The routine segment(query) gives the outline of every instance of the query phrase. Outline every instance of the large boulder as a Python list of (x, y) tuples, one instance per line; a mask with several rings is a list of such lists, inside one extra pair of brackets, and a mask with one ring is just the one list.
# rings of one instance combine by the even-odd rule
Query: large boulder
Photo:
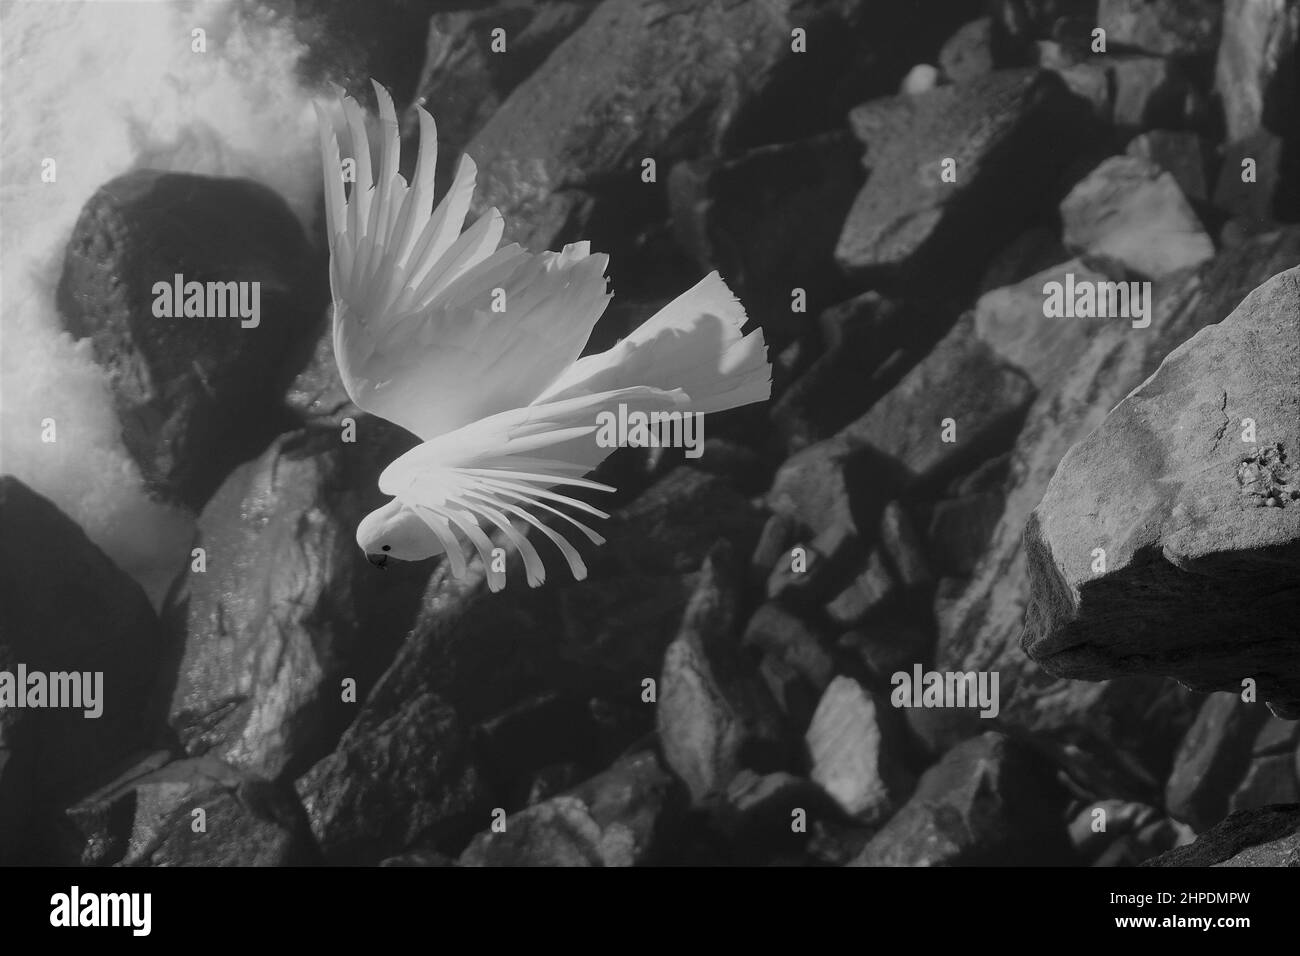
[(1292, 716), (1300, 716), (1300, 613), (1300, 465), (1293, 456), (1300, 450), (1300, 269), (1290, 269), (1257, 288), (1222, 323), (1205, 329), (1167, 357), (1154, 375), (1116, 407), (1096, 431), (1066, 454), (1025, 532), (1031, 592), (1023, 643), (1026, 651), (1054, 675), (1090, 679), (1137, 673), (1167, 674), (1198, 690), (1240, 689), (1247, 678), (1256, 681), (1261, 695)]
[[(62, 511), (11, 476), (0, 477), (0, 864), (65, 864), (77, 862), (81, 851), (61, 833), (60, 811), (110, 779), (135, 752), (165, 738), (165, 707), (158, 693), (167, 659), (167, 640), (142, 588), (116, 567)], [(66, 699), (63, 693), (74, 686), (77, 694)], [(57, 675), (74, 675), (72, 685)]]
[(868, 149), (863, 162), (871, 171), (845, 222), (836, 251), (836, 262), (852, 277), (881, 275), (915, 279), (936, 270), (978, 270), (982, 251), (990, 252), (1017, 233), (1027, 212), (1054, 186), (1057, 175), (1072, 158), (1079, 137), (1088, 127), (1087, 107), (1053, 73), (1031, 69), (990, 72), (965, 84), (863, 103), (850, 113), (850, 125)]
[[(142, 170), (118, 177), (101, 187), (86, 203), (69, 241), (56, 297), (69, 332), (90, 339), (96, 360), (108, 373), (126, 447), (139, 466), (150, 492), (198, 510), (235, 465), (258, 453), (285, 424), (273, 411), (293, 348), (308, 334), (324, 304), (325, 284), (311, 281), (314, 258), (298, 220), (275, 191), (251, 181)], [(202, 295), (191, 297), (188, 283), (203, 283)], [(178, 274), (183, 298), (174, 301)]]
[(414, 440), (385, 423), (368, 417), (357, 424), (356, 442), (342, 441), (344, 433), (327, 428), (282, 435), (263, 456), (238, 468), (200, 515), (197, 546), (202, 549), (171, 593), (164, 613), (179, 657), (171, 703), (172, 721), (189, 752), (213, 754), (269, 779), (297, 776), (328, 753), (389, 661), (412, 619), (430, 564), (401, 562), (380, 572), (369, 564), (354, 539), (357, 522), (385, 500), (375, 484), (378, 471)]

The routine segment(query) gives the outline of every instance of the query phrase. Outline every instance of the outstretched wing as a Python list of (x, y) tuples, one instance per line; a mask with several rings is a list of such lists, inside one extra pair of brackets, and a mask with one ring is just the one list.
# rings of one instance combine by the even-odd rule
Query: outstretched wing
[[(395, 109), (387, 92), (375, 82), (381, 137), (377, 167), (373, 167), (364, 114), (356, 101), (345, 96), (336, 107), (336, 123), (318, 106), (325, 187), (326, 228), (331, 252), (330, 278), (334, 304), (333, 345), (344, 388), (358, 407), (406, 428), (426, 440), (499, 412), (529, 404), (578, 357), (609, 298), (605, 290), (606, 255), (591, 255), (585, 242), (535, 256), (514, 244), (498, 249), (504, 223), (493, 208), (462, 233), (474, 186), (476, 167), (468, 156), (462, 157), (450, 190), (432, 212), (436, 158), (436, 126), (430, 114), (419, 108), (420, 140), (417, 164), (410, 184), (398, 172), (400, 141)], [(346, 195), (341, 149), (355, 161), (355, 181)]]
[(438, 537), (458, 578), (466, 572), (466, 541), (482, 558), (493, 592), (503, 587), (504, 576), (490, 570), (492, 544), (483, 527), (496, 527), (523, 558), (529, 586), (538, 586), (545, 578), (544, 562), (526, 534), (512, 523), (512, 518), (536, 529), (554, 544), (566, 560), (576, 580), (585, 579), (587, 569), (578, 552), (561, 533), (538, 519), (544, 513), (563, 519), (596, 544), (604, 543), (602, 537), (581, 521), (555, 506), (560, 505), (603, 519), (608, 515), (579, 499), (549, 489), (557, 487), (615, 490), (582, 477), (615, 449), (597, 442), (600, 412), (616, 413), (622, 404), (628, 413), (682, 410), (688, 401), (684, 392), (635, 386), (507, 411), (423, 443), (395, 460), (380, 476), (379, 488), (413, 510)]

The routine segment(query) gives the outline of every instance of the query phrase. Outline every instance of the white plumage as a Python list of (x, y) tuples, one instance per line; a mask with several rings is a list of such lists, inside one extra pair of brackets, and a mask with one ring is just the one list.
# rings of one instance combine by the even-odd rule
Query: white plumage
[[(374, 564), (392, 559), (417, 560), (445, 552), (455, 575), (464, 574), (468, 547), (483, 559), (492, 591), (504, 585), (504, 576), (491, 570), (492, 528), (520, 553), (532, 587), (545, 580), (545, 563), (527, 533), (531, 527), (551, 542), (579, 581), (587, 575), (584, 562), (562, 532), (575, 528), (599, 545), (604, 539), (569, 510), (590, 519), (608, 516), (562, 489), (614, 489), (582, 478), (614, 449), (596, 443), (598, 415), (626, 406), (629, 411), (714, 412), (769, 398), (772, 378), (760, 329), (742, 336), (746, 312), (715, 271), (605, 352), (578, 358), (607, 303), (605, 254), (591, 254), (586, 241), (536, 255), (513, 244), (498, 248), (505, 224), (495, 208), (461, 232), (472, 198), (476, 166), (464, 155), (447, 195), (433, 208), (436, 126), (430, 114), (419, 108), (420, 145), (411, 183), (398, 173), (400, 143), (397, 116), (387, 91), (375, 83), (381, 133), (377, 166), (372, 161), (364, 114), (355, 100), (343, 97), (318, 114), (324, 172), (335, 356), (344, 386), (357, 407), (408, 429), (423, 441), (383, 470), (378, 487), (394, 499), (362, 520), (356, 538)], [(344, 155), (355, 159), (355, 182), (347, 195), (341, 170)], [(553, 528), (541, 516), (561, 519)]]

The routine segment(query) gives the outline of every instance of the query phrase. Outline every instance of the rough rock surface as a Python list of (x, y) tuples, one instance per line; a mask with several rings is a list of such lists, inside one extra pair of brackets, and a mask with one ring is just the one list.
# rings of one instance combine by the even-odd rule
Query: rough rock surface
[(1235, 812), (1190, 845), (1173, 849), (1142, 864), (1147, 866), (1168, 867), (1241, 866), (1272, 867), (1300, 867), (1300, 804), (1290, 804)]
[[(284, 424), (264, 410), (274, 405), (287, 358), (312, 327), (326, 300), (317, 284), (306, 283), (314, 261), (301, 227), (284, 201), (270, 189), (250, 181), (141, 170), (116, 178), (99, 189), (83, 209), (68, 246), (58, 290), (58, 304), (70, 333), (91, 339), (96, 360), (108, 371), (126, 448), (139, 465), (150, 491), (198, 510), (233, 466), (260, 451)], [(155, 282), (173, 285), (178, 273), (185, 283), (260, 283), (258, 325), (246, 327), (228, 299), (203, 306), (205, 315), (156, 316)]]
[[(375, 484), (380, 468), (413, 440), (377, 419), (365, 418), (357, 426), (357, 442), (345, 442), (333, 428), (292, 433), (277, 440), (262, 457), (236, 470), (200, 516), (197, 547), (204, 549), (170, 595), (164, 615), (180, 656), (171, 707), (172, 721), (190, 753), (211, 753), (270, 779), (302, 773), (330, 750), (394, 652), (413, 615), (429, 569), (426, 563), (407, 563), (377, 573), (355, 543), (355, 527), (364, 515), (385, 500)], [(343, 684), (353, 681), (350, 702)]]
[(1300, 662), (1293, 651), (1300, 629), (1300, 462), (1291, 457), (1300, 450), (1300, 268), (1277, 275), (1249, 295), (1222, 323), (1202, 331), (1167, 357), (1157, 372), (1118, 406), (1094, 433), (1067, 453), (1025, 531), (1032, 594), (1023, 641), (1025, 650), (1052, 674), (1092, 680), (1127, 673), (1168, 674), (1199, 690), (1229, 689), (1252, 677), (1262, 696), (1290, 715), (1300, 715)]
[(1065, 243), (1073, 251), (1115, 258), (1146, 279), (1156, 279), (1199, 264), (1214, 256), (1213, 244), (1172, 176), (1149, 161), (1135, 156), (1108, 158), (1073, 188), (1061, 204)]
[(940, 762), (923, 774), (911, 799), (864, 848), (851, 866), (939, 866), (1045, 864), (1064, 862), (1070, 856), (1064, 829), (1058, 822), (1063, 797), (1052, 780), (1049, 768), (1034, 753), (999, 733), (988, 732), (955, 746)]
[[(0, 864), (53, 862), (39, 853), (43, 846), (59, 843), (59, 811), (107, 781), (135, 751), (153, 745), (165, 735), (165, 709), (159, 693), (168, 642), (142, 589), (114, 565), (60, 509), (11, 476), (0, 477), (0, 670), (26, 699), (30, 686), (18, 686), (20, 665), (29, 676), (74, 673), (82, 707), (51, 708), (48, 696), (39, 708), (0, 704)], [(83, 699), (84, 674), (103, 673), (96, 702)], [(77, 862), (74, 850), (59, 863)]]
[[(864, 162), (871, 171), (848, 216), (836, 250), (836, 260), (850, 276), (884, 272), (914, 276), (934, 267), (952, 268), (951, 247), (976, 231), (987, 245), (1012, 236), (1020, 223), (1006, 214), (1012, 193), (1023, 197), (1050, 188), (1055, 172), (1062, 168), (1080, 129), (1083, 106), (1053, 74), (1031, 70), (995, 71), (963, 85), (937, 88), (920, 95), (904, 94), (892, 100), (876, 100), (855, 108), (849, 119), (857, 136), (868, 146)], [(955, 181), (944, 181), (943, 160), (955, 160)]]

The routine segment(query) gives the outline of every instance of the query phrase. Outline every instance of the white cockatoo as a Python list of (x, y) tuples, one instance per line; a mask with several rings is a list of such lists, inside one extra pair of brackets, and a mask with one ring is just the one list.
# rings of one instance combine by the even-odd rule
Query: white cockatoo
[[(433, 208), (437, 132), (433, 118), (421, 107), (419, 155), (410, 184), (398, 172), (400, 144), (397, 116), (387, 90), (375, 82), (380, 134), (378, 157), (372, 157), (362, 108), (345, 95), (318, 108), (333, 305), (333, 346), (343, 385), (357, 407), (412, 431), (423, 442), (386, 466), (378, 487), (393, 499), (361, 520), (356, 539), (370, 561), (381, 567), (390, 559), (419, 560), (444, 553), (456, 577), (465, 574), (467, 546), (478, 552), (494, 592), (504, 585), (504, 575), (491, 569), (491, 529), (520, 552), (531, 587), (545, 580), (545, 562), (527, 535), (529, 525), (552, 543), (579, 581), (587, 575), (581, 556), (560, 531), (539, 519), (544, 514), (573, 526), (599, 545), (603, 538), (559, 505), (602, 519), (608, 515), (555, 489), (615, 490), (582, 477), (614, 450), (596, 442), (598, 414), (617, 410), (714, 412), (768, 399), (772, 379), (761, 329), (742, 336), (746, 313), (717, 273), (710, 274), (604, 353), (578, 357), (608, 301), (605, 254), (591, 254), (587, 241), (568, 245), (560, 252), (531, 253), (514, 244), (498, 248), (505, 224), (494, 207), (462, 232), (475, 184), (476, 164), (463, 155), (448, 194)], [(355, 160), (355, 180), (345, 192), (344, 155)]]

